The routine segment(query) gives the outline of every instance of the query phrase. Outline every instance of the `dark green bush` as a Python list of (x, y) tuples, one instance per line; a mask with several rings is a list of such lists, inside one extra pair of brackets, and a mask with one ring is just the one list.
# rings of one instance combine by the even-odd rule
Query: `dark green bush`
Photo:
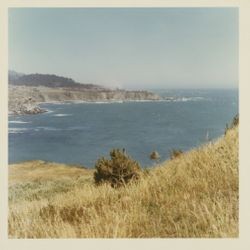
[(100, 184), (104, 182), (110, 183), (112, 187), (118, 187), (124, 185), (125, 185), (132, 180), (136, 180), (139, 178), (140, 170), (141, 169), (139, 163), (132, 159), (126, 154), (125, 150), (115, 149), (113, 149), (110, 153), (110, 155), (111, 159), (107, 159), (103, 157), (97, 160), (96, 164), (95, 165), (96, 170), (94, 174), (94, 179), (96, 184)]

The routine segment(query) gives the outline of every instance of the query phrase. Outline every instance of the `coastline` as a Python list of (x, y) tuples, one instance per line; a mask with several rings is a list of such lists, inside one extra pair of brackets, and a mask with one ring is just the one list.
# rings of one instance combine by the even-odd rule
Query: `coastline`
[(40, 105), (53, 104), (57, 105), (74, 104), (116, 104), (121, 103), (119, 104), (126, 103), (147, 103), (168, 102), (181, 102), (194, 101), (198, 101), (205, 100), (205, 98), (201, 97), (167, 97), (160, 99), (156, 100), (142, 99), (133, 99), (121, 100), (114, 99), (104, 100), (94, 100), (90, 101), (84, 100), (74, 100), (56, 101), (52, 101), (36, 102), (34, 107), (33, 110), (36, 109), (33, 113), (32, 110), (30, 113), (22, 112), (20, 113), (11, 111), (10, 110), (8, 115), (13, 116), (18, 115), (37, 114), (46, 113), (50, 111), (40, 107)]
[(21, 112), (19, 113), (14, 111), (9, 111), (8, 115), (10, 116), (36, 114), (40, 114), (49, 112), (49, 110), (45, 109), (40, 107), (40, 105), (53, 104), (57, 105), (74, 104), (110, 104), (121, 103), (119, 104), (126, 103), (143, 103), (148, 102), (146, 103), (157, 102), (168, 102), (168, 100), (138, 100), (140, 99), (136, 100), (137, 99), (133, 100), (116, 100), (98, 101), (99, 100), (93, 101), (74, 100), (68, 101), (54, 101), (42, 102), (38, 102), (31, 111), (32, 112)]
[(46, 112), (46, 110), (44, 110), (38, 105), (49, 103), (61, 104), (62, 103), (113, 103), (134, 102), (157, 101), (163, 99), (158, 95), (147, 91), (141, 90), (137, 91), (117, 90), (111, 90), (107, 89), (103, 90), (81, 90), (57, 87), (56, 88), (40, 86), (19, 86), (9, 85), (9, 113), (14, 114), (36, 114)]

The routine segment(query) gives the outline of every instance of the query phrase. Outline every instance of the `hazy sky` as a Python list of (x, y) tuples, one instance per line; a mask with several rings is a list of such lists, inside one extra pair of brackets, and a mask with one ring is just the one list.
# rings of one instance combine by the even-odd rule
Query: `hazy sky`
[(9, 68), (22, 73), (44, 73), (55, 74), (70, 77), (79, 82), (90, 83), (127, 88), (210, 88), (238, 87), (238, 8), (232, 8), (101, 8), (97, 9), (85, 8), (76, 9), (56, 8), (21, 8), (11, 8), (9, 12)]

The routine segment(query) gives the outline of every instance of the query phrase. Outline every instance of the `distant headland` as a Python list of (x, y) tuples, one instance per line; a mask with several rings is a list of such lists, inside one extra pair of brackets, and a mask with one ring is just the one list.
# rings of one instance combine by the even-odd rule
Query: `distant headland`
[(87, 83), (79, 83), (70, 78), (68, 78), (51, 74), (24, 74), (9, 70), (9, 114), (17, 115), (24, 114), (35, 114), (47, 112), (38, 105), (41, 103), (50, 103), (57, 102), (61, 103), (66, 102), (92, 102), (133, 101), (155, 101), (163, 99), (159, 95), (145, 90), (138, 90), (132, 91), (121, 89), (111, 89), (98, 85)]

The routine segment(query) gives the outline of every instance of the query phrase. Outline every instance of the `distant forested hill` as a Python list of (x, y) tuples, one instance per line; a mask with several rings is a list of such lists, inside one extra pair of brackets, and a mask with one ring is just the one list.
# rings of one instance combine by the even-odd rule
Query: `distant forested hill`
[(98, 85), (90, 84), (83, 84), (75, 82), (73, 79), (55, 75), (53, 74), (37, 74), (39, 73), (33, 74), (24, 74), (9, 70), (9, 84), (16, 85), (21, 86), (19, 85), (26, 86), (42, 86), (55, 88), (56, 87), (84, 89), (93, 89), (104, 90), (105, 88)]

